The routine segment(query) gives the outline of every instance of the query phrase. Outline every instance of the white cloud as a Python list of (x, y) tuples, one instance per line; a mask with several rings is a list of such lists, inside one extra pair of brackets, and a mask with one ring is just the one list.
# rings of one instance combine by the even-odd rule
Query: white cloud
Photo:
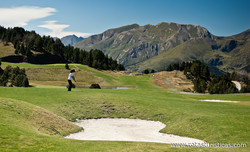
[(0, 25), (7, 27), (21, 26), (22, 27), (28, 24), (29, 21), (36, 19), (44, 18), (53, 14), (53, 12), (56, 12), (56, 9), (48, 7), (43, 8), (34, 6), (22, 6), (22, 7), (4, 8), (0, 8)]
[(37, 26), (39, 27), (46, 28), (50, 30), (52, 32), (44, 33), (51, 36), (52, 37), (56, 37), (61, 38), (68, 35), (73, 35), (73, 34), (79, 37), (79, 36), (86, 37), (92, 35), (89, 33), (76, 32), (70, 31), (65, 31), (63, 30), (71, 25), (61, 24), (56, 24), (57, 21), (47, 21), (42, 25)]

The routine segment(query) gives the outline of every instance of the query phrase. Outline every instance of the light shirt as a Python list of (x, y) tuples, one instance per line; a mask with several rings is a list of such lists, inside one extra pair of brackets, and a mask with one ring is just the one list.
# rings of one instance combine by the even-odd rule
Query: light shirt
[(73, 75), (74, 77), (73, 73), (70, 73), (68, 79), (68, 80), (72, 80)]

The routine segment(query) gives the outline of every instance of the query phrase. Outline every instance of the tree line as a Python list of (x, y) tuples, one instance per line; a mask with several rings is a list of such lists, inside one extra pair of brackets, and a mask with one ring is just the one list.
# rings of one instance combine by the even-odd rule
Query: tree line
[(248, 75), (246, 74), (242, 74), (235, 72), (233, 72), (230, 76), (232, 80), (242, 82), (244, 83), (240, 91), (242, 93), (249, 93), (250, 91), (250, 79)]
[(238, 92), (238, 91), (234, 83), (232, 83), (232, 80), (243, 82), (244, 82), (245, 85), (243, 87), (240, 91), (241, 92), (250, 92), (250, 80), (248, 76), (246, 75), (241, 75), (235, 72), (234, 71), (231, 75), (230, 73), (225, 73), (219, 76), (217, 76), (210, 72), (208, 66), (198, 60), (193, 60), (195, 61), (183, 62), (181, 64), (177, 63), (171, 64), (167, 67), (166, 71), (170, 71), (177, 70), (183, 71), (187, 78), (192, 80), (192, 81), (194, 85), (194, 91), (201, 93), (205, 93), (207, 91), (211, 94), (219, 94), (230, 93), (234, 93)]
[[(101, 51), (96, 49), (88, 51), (78, 49), (71, 46), (64, 46), (62, 42), (58, 39), (54, 40), (51, 36), (41, 36), (34, 31), (27, 31), (20, 27), (9, 28), (5, 28), (0, 25), (0, 38), (2, 42), (7, 46), (10, 41), (14, 46), (15, 50), (15, 54), (20, 54), (27, 57), (28, 61), (31, 60), (39, 54), (39, 53), (55, 55), (62, 59), (66, 62), (70, 62), (84, 64), (97, 69), (104, 70), (123, 70), (125, 69), (123, 65), (119, 64), (114, 60), (106, 55)], [(42, 59), (46, 61), (46, 58)]]

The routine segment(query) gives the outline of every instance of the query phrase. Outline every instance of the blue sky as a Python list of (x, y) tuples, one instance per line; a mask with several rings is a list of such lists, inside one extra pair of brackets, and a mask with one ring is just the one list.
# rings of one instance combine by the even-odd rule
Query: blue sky
[(34, 30), (42, 35), (48, 35), (61, 37), (65, 35), (74, 34), (84, 36), (101, 33), (107, 29), (114, 28), (130, 24), (136, 23), (140, 25), (151, 24), (155, 25), (161, 22), (174, 22), (182, 24), (189, 24), (200, 25), (208, 29), (213, 34), (220, 36), (227, 36), (237, 34), (250, 28), (250, 0), (64, 0), (0, 0), (0, 25), (13, 27), (14, 26), (21, 26), (28, 30)]

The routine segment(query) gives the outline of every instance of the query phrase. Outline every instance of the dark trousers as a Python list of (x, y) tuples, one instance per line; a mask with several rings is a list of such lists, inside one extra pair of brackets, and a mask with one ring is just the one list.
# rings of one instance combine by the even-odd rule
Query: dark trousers
[(72, 81), (70, 80), (68, 80), (69, 86), (68, 87), (68, 91), (71, 91), (72, 85)]

